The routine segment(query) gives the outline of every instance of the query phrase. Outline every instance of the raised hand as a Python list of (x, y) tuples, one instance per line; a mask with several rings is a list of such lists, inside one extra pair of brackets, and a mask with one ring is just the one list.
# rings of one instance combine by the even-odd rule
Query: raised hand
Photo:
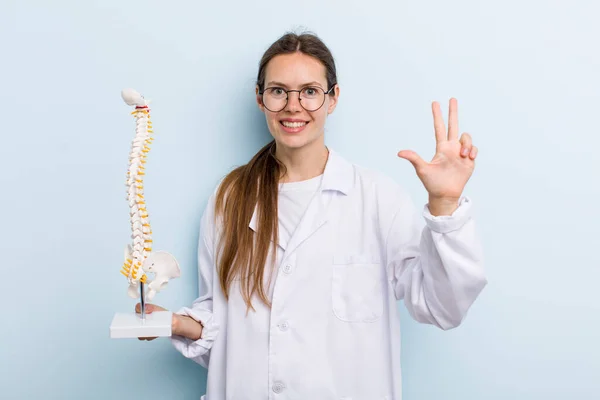
[(433, 101), (432, 108), (436, 141), (436, 151), (433, 159), (429, 162), (424, 161), (418, 154), (410, 150), (403, 150), (398, 153), (399, 157), (410, 161), (415, 168), (417, 174), (429, 194), (430, 209), (433, 214), (449, 214), (456, 208), (465, 186), (473, 172), (478, 149), (472, 143), (472, 138), (467, 132), (458, 137), (458, 110), (457, 99), (450, 99), (448, 123), (449, 127), (447, 131), (444, 122), (439, 103)]

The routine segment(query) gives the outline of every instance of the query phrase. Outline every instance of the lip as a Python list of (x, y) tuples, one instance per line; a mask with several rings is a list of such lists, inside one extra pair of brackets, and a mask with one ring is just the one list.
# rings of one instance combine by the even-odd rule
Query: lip
[(286, 122), (310, 122), (302, 119), (285, 118), (284, 118), (280, 120), (281, 122), (285, 121)]
[[(280, 125), (283, 130), (287, 133), (293, 134), (298, 133), (302, 131), (308, 126), (310, 122), (305, 120), (299, 119), (287, 118), (285, 118), (280, 120)], [(286, 122), (305, 122), (306, 124), (300, 127), (296, 128), (290, 128), (283, 125), (284, 120)]]

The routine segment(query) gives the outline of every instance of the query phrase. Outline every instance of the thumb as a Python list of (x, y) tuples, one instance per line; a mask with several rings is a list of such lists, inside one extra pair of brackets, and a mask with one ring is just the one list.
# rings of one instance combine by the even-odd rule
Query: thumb
[(425, 165), (425, 161), (415, 152), (410, 150), (403, 150), (399, 152), (398, 153), (398, 157), (408, 160), (415, 168), (415, 169), (419, 169)]

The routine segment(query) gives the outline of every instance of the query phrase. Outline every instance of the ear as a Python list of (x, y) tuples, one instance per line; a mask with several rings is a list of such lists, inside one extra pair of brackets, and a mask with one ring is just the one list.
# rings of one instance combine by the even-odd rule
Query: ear
[(338, 84), (337, 83), (333, 90), (334, 94), (333, 96), (329, 95), (327, 95), (329, 98), (328, 114), (334, 113), (333, 112), (337, 105), (339, 98), (340, 93), (340, 89)]
[(260, 110), (264, 113), (265, 110), (262, 101), (262, 97), (259, 93), (259, 89), (258, 84), (255, 89), (256, 97), (256, 101), (258, 106)]

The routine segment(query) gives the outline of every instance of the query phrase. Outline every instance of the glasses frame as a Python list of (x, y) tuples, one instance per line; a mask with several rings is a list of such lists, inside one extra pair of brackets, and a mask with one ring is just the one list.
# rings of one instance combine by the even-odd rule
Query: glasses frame
[[(289, 92), (298, 92), (299, 96), (298, 100), (300, 104), (303, 109), (309, 112), (316, 112), (322, 107), (326, 100), (326, 96), (330, 94), (332, 90), (338, 83), (334, 83), (326, 92), (323, 88), (316, 86), (307, 86), (299, 90), (287, 90), (278, 86), (273, 86), (265, 88), (259, 92), (263, 106), (268, 110), (275, 113), (282, 111), (286, 108), (289, 101)], [(300, 98), (300, 94), (302, 90), (309, 87), (312, 88), (317, 88), (324, 92), (323, 101), (319, 107), (313, 110), (306, 109), (302, 103), (302, 99)], [(264, 100), (264, 95), (265, 91), (274, 88), (278, 88), (284, 90), (286, 94), (286, 100), (284, 105), (281, 109), (277, 110), (272, 110), (267, 107)]]

